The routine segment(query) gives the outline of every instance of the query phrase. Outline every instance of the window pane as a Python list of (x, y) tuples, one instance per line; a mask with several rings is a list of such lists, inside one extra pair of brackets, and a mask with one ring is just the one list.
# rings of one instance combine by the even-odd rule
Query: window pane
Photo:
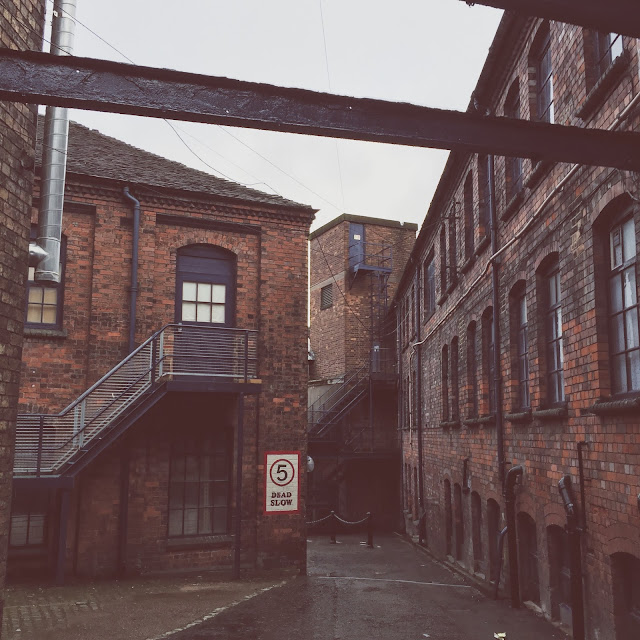
[(48, 287), (44, 289), (44, 303), (54, 305), (57, 303), (57, 289)]
[(211, 317), (210, 310), (211, 308), (209, 304), (203, 303), (198, 303), (197, 306), (196, 320), (199, 322), (210, 322), (210, 315)]
[(28, 270), (28, 281), (33, 282), (35, 279), (35, 267), (29, 267)]
[(169, 526), (168, 530), (169, 536), (178, 536), (182, 535), (182, 518), (183, 512), (180, 510), (169, 510)]
[(29, 303), (36, 303), (40, 304), (43, 302), (44, 290), (42, 287), (33, 287), (33, 286), (29, 288), (29, 292), (28, 299)]
[(27, 322), (37, 323), (41, 323), (41, 315), (42, 307), (39, 305), (35, 305), (29, 304), (27, 311)]
[(173, 509), (174, 508), (182, 508), (184, 505), (184, 487), (182, 483), (173, 483), (170, 485), (169, 500), (169, 507)]
[(612, 382), (614, 391), (619, 393), (627, 391), (625, 354), (621, 354), (613, 357), (612, 368)]
[(194, 508), (192, 509), (185, 509), (184, 514), (184, 535), (196, 535), (198, 532), (198, 510)]
[(206, 508), (200, 510), (199, 534), (209, 534), (213, 533), (213, 509)]
[(611, 318), (611, 347), (614, 353), (619, 353), (625, 350), (625, 344), (623, 322), (623, 314), (619, 314)]
[(213, 511), (213, 529), (215, 533), (222, 533), (226, 532), (228, 524), (228, 508), (215, 508)]
[(198, 283), (197, 288), (197, 302), (211, 302), (211, 293), (212, 285), (204, 283)]
[(629, 219), (622, 225), (623, 245), (623, 259), (625, 262), (636, 255), (636, 240), (635, 236), (634, 223), (633, 219)]
[(198, 459), (194, 456), (186, 456), (186, 479), (189, 481), (198, 481), (199, 477), (199, 472)]
[(27, 538), (28, 516), (25, 514), (16, 514), (11, 516), (10, 545), (13, 546), (26, 546)]
[(635, 350), (629, 353), (629, 362), (631, 381), (631, 389), (635, 391), (640, 390), (640, 350)]
[(198, 483), (192, 483), (190, 482), (185, 484), (184, 489), (184, 500), (185, 506), (194, 508), (198, 506)]
[(192, 282), (183, 282), (183, 288), (182, 297), (183, 301), (196, 301), (196, 283)]
[(225, 308), (224, 304), (216, 304), (211, 307), (210, 313), (211, 311), (211, 323), (225, 323)]
[(203, 482), (200, 486), (200, 506), (202, 507), (209, 506), (213, 504), (213, 483), (209, 482)]
[(212, 504), (215, 506), (226, 506), (228, 494), (227, 483), (218, 482), (213, 484), (213, 489)]
[(624, 307), (627, 308), (636, 304), (637, 300), (636, 278), (634, 268), (626, 269), (623, 275), (623, 293)]
[(185, 468), (185, 461), (184, 457), (180, 456), (176, 456), (172, 461), (171, 468), (171, 480), (184, 480)]
[(638, 312), (637, 308), (634, 308), (624, 314), (625, 315), (626, 335), (626, 350), (640, 346), (638, 332)]
[(30, 519), (28, 542), (31, 545), (38, 545), (44, 543), (44, 524), (45, 518), (44, 514), (31, 514)]
[(184, 302), (182, 306), (182, 320), (187, 322), (196, 321), (196, 305), (191, 302)]
[(215, 303), (225, 303), (226, 287), (225, 285), (215, 284), (216, 285), (211, 285), (212, 289), (212, 294), (211, 301)]
[(610, 300), (611, 312), (615, 313), (622, 310), (622, 292), (621, 275), (616, 273), (610, 280)]
[(56, 308), (48, 306), (43, 308), (42, 319), (43, 324), (56, 324)]
[(609, 38), (611, 45), (610, 51), (611, 53), (611, 59), (613, 60), (622, 54), (623, 50), (622, 43), (622, 37), (619, 35), (614, 33), (610, 33)]

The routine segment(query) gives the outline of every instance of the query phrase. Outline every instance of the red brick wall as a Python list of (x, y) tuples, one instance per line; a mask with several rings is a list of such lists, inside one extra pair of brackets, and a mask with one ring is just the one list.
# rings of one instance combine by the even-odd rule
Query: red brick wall
[[(304, 461), (306, 455), (307, 311), (307, 237), (311, 216), (309, 212), (202, 200), (189, 194), (169, 195), (132, 186), (131, 193), (141, 201), (136, 343), (140, 343), (175, 317), (176, 250), (193, 243), (213, 244), (235, 252), (237, 260), (236, 327), (259, 331), (259, 375), (262, 381), (262, 394), (245, 399), (243, 538), (244, 558), (252, 565), (305, 565), (303, 498), (300, 515), (262, 516), (263, 461), (266, 450), (300, 450)], [(58, 334), (30, 329), (23, 355), (22, 411), (59, 411), (127, 355), (132, 231), (132, 209), (119, 187), (95, 180), (69, 175), (63, 228), (67, 241), (63, 331)], [(78, 544), (70, 534), (67, 559), (83, 574), (112, 574), (116, 569), (119, 506), (120, 462), (124, 446), (131, 454), (128, 564), (130, 570), (150, 571), (226, 563), (231, 557), (231, 544), (190, 551), (166, 548), (168, 438), (173, 430), (181, 428), (181, 420), (176, 418), (164, 431), (137, 425), (120, 446), (106, 452), (83, 473), (72, 502), (81, 508)], [(165, 214), (190, 219), (239, 223), (237, 229), (204, 228), (159, 219)], [(176, 410), (188, 416), (194, 402), (183, 398)]]
[[(588, 638), (615, 639), (611, 554), (623, 550), (640, 558), (640, 515), (636, 504), (640, 486), (637, 470), (640, 459), (638, 412), (595, 416), (590, 409), (596, 401), (610, 396), (608, 351), (606, 283), (597, 283), (607, 266), (598, 247), (597, 215), (618, 196), (629, 194), (626, 203), (640, 196), (638, 175), (601, 168), (582, 167), (533, 222), (523, 237), (503, 254), (499, 267), (499, 331), (500, 371), (504, 385), (502, 406), (506, 415), (517, 411), (517, 377), (514, 367), (514, 336), (510, 292), (522, 281), (526, 288), (532, 417), (507, 415), (504, 428), (506, 469), (520, 463), (526, 470), (517, 491), (517, 511), (532, 516), (536, 526), (541, 606), (547, 617), (558, 617), (550, 575), (547, 527), (567, 523), (556, 483), (565, 473), (570, 474), (578, 491), (577, 443), (586, 439), (592, 444), (584, 451), (587, 531), (582, 537)], [(505, 513), (497, 462), (497, 436), (494, 421), (482, 418), (488, 414), (487, 358), (482, 349), (482, 316), (492, 305), (488, 247), (481, 248), (466, 270), (462, 270), (463, 227), (457, 220), (458, 284), (448, 293), (440, 291), (440, 229), (453, 201), (462, 202), (464, 180), (470, 167), (477, 173), (476, 156), (461, 160), (460, 167), (448, 176), (446, 204), (429, 212), (416, 265), (408, 270), (403, 294), (420, 275), (421, 264), (432, 249), (435, 253), (438, 306), (434, 315), (422, 323), (421, 336), (427, 340), (422, 348), (422, 470), (418, 469), (416, 424), (410, 431), (407, 417), (403, 422), (403, 447), (405, 506), (409, 511), (417, 502), (414, 469), (423, 474), (428, 545), (441, 557), (447, 550), (445, 518), (445, 480), (463, 487), (464, 460), (468, 459), (467, 492), (462, 492), (463, 537), (460, 563), (488, 579), (487, 500), (496, 500)], [(575, 114), (587, 96), (583, 54), (583, 34), (580, 28), (552, 23), (551, 28), (556, 114), (556, 123), (605, 128), (639, 90), (637, 43), (624, 39), (630, 61), (586, 122)], [(568, 403), (565, 417), (546, 412), (544, 312), (537, 271), (545, 258), (554, 252), (558, 253), (562, 298), (565, 391)], [(532, 179), (532, 162), (524, 160), (525, 189), (522, 200), (510, 213), (506, 211), (504, 160), (496, 158), (496, 187), (500, 247), (510, 240), (529, 220), (569, 167), (555, 164), (544, 169), (537, 181)], [(461, 422), (443, 424), (442, 389), (442, 349), (458, 336)], [(511, 59), (505, 58), (504, 80), (491, 98), (498, 114), (513, 78), (519, 76), (522, 118), (528, 118), (528, 53), (538, 22), (534, 24)], [(467, 365), (467, 326), (476, 321), (476, 375), (479, 382), (479, 416), (469, 415), (471, 382)], [(482, 507), (481, 538), (482, 558), (473, 558), (471, 492), (479, 493)], [(402, 402), (406, 396), (411, 347), (402, 343)], [(478, 247), (478, 188), (474, 185), (476, 242)], [(417, 507), (406, 513), (408, 526), (414, 531)], [(636, 234), (640, 239), (640, 209), (635, 205)], [(638, 129), (637, 115), (622, 128)], [(455, 514), (451, 549), (456, 549)]]
[[(0, 102), (0, 136), (2, 151), (0, 155), (0, 173), (2, 177), (0, 189), (0, 225), (2, 229), (0, 236), (0, 290), (2, 294), (0, 321), (0, 418), (0, 586), (4, 585), (10, 509), (14, 435), (18, 393), (25, 295), (24, 283), (27, 266), (27, 251), (29, 232), (29, 212), (33, 177), (36, 106)], [(44, 23), (44, 0), (7, 0), (0, 13), (0, 46), (23, 50), (37, 50), (41, 48)], [(4, 599), (0, 597), (0, 623)]]

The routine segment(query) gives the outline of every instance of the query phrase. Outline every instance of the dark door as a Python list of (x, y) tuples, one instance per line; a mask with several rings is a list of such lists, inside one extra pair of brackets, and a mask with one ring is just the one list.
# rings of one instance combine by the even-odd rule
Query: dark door
[(364, 262), (364, 248), (365, 244), (364, 231), (364, 225), (359, 223), (350, 223), (349, 230), (349, 264), (350, 268), (354, 268)]

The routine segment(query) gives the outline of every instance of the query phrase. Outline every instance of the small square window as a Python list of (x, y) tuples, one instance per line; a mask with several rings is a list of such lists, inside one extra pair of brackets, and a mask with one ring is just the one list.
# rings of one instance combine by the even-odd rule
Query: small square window
[(320, 297), (320, 306), (321, 310), (329, 308), (333, 305), (333, 288), (332, 283), (321, 288)]

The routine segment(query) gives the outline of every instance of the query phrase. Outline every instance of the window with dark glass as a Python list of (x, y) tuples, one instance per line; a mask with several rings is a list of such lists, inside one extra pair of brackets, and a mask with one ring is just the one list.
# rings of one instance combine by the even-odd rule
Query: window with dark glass
[(459, 353), (458, 338), (456, 337), (452, 340), (451, 347), (451, 370), (450, 374), (451, 382), (451, 412), (450, 410), (451, 419), (455, 421), (459, 420), (459, 377), (458, 373)]
[(551, 53), (551, 44), (550, 33), (547, 26), (545, 31), (541, 37), (538, 46), (536, 57), (536, 96), (537, 120), (543, 122), (554, 123), (554, 104), (553, 81), (553, 71)]
[(169, 512), (168, 533), (169, 537), (183, 537), (229, 533), (231, 518), (230, 492), (231, 488), (231, 438), (228, 430), (224, 429), (201, 437), (186, 438), (175, 443), (173, 447), (171, 456), (169, 490)]
[(484, 381), (487, 394), (487, 405), (489, 413), (495, 412), (495, 330), (493, 318), (493, 310), (490, 308), (485, 311), (482, 318), (483, 347), (484, 367), (483, 365), (484, 374)]
[(445, 294), (447, 290), (447, 259), (446, 236), (446, 229), (443, 224), (440, 234), (440, 279), (441, 295)]
[(476, 324), (472, 321), (467, 330), (467, 372), (469, 399), (469, 412), (470, 417), (474, 417), (478, 415), (478, 387), (477, 368), (476, 345)]
[(457, 257), (456, 226), (455, 211), (453, 210), (449, 214), (448, 229), (448, 238), (449, 258), (448, 262), (449, 272), (449, 276), (448, 281), (450, 286), (454, 286), (457, 281)]
[[(512, 157), (505, 157), (505, 177), (506, 199), (507, 203), (518, 193), (523, 189), (523, 175), (522, 158)], [(511, 87), (505, 101), (504, 110), (504, 115), (508, 118), (520, 119), (520, 107), (519, 84), (517, 79)]]
[[(66, 242), (63, 237), (60, 253), (60, 267), (61, 283), (35, 281), (35, 267), (28, 267), (27, 292), (27, 303), (25, 323), (27, 327), (47, 329), (62, 329), (63, 288), (66, 252)], [(35, 239), (35, 231), (32, 231), (32, 239)]]
[(433, 251), (425, 261), (423, 268), (424, 302), (424, 313), (425, 317), (429, 317), (435, 310), (436, 301), (435, 286), (435, 261)]
[(448, 346), (446, 345), (442, 348), (441, 368), (442, 414), (442, 421), (449, 421), (449, 361)]
[(564, 402), (563, 349), (562, 316), (560, 280), (559, 270), (557, 263), (548, 272), (546, 276), (546, 283), (547, 307), (546, 314), (547, 380), (548, 400), (550, 404)]
[(463, 193), (464, 237), (464, 254), (465, 260), (469, 260), (473, 256), (474, 250), (474, 219), (473, 196), (473, 173), (469, 172), (465, 180)]
[(594, 58), (594, 64), (596, 75), (599, 79), (604, 74), (615, 59), (623, 53), (623, 43), (621, 34), (609, 33), (593, 32)]
[(489, 198), (490, 188), (489, 181), (491, 178), (489, 168), (489, 159), (487, 155), (480, 155), (478, 158), (478, 181), (479, 203), (479, 232), (481, 237), (487, 236), (490, 231), (490, 213)]
[(528, 327), (526, 297), (524, 290), (516, 297), (515, 301), (517, 340), (516, 358), (517, 362), (518, 388), (518, 404), (520, 409), (526, 409), (530, 407), (529, 367), (528, 346)]
[(13, 499), (11, 510), (9, 547), (37, 547), (45, 544), (46, 536), (48, 501), (48, 492), (33, 490), (16, 490)]
[(332, 307), (333, 303), (333, 285), (329, 284), (321, 288), (320, 295), (320, 309), (323, 310)]
[(609, 235), (610, 273), (609, 274), (609, 304), (610, 348), (612, 383), (612, 392), (618, 394), (640, 390), (640, 341), (638, 293), (637, 279), (636, 238), (635, 227), (633, 217), (611, 227)]

